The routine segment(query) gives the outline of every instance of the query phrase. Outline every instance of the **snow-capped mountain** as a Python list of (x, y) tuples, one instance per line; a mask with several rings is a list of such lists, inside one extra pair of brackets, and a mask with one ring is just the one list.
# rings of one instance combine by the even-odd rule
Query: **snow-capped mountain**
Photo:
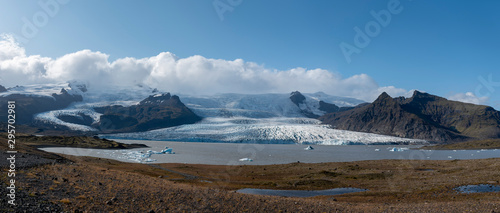
[[(356, 99), (333, 96), (321, 92), (309, 94), (303, 94), (297, 91), (287, 94), (235, 94), (231, 93), (206, 96), (197, 96), (187, 95), (173, 96), (143, 85), (135, 85), (127, 88), (107, 87), (96, 88), (91, 86), (87, 83), (75, 81), (63, 84), (55, 84), (24, 86), (9, 88), (0, 93), (0, 98), (15, 95), (51, 98), (57, 97), (61, 94), (66, 94), (72, 97), (80, 97), (64, 107), (46, 110), (34, 115), (33, 119), (35, 125), (52, 126), (73, 131), (87, 132), (91, 133), (118, 132), (122, 133), (103, 135), (104, 137), (117, 138), (192, 141), (221, 142), (291, 143), (329, 144), (334, 145), (343, 144), (400, 143), (422, 143), (422, 141), (373, 134), (331, 129), (328, 125), (322, 125), (317, 118), (327, 113), (344, 111), (364, 102)], [(204, 119), (193, 124), (198, 119), (192, 119), (183, 123), (182, 118), (187, 117), (192, 118), (198, 116)], [(181, 116), (176, 121), (172, 116), (177, 114)], [(175, 125), (167, 123), (175, 120)], [(103, 121), (108, 121), (111, 125), (107, 124)], [(195, 112), (189, 116), (185, 115)]]
[[(232, 94), (232, 93), (207, 96), (191, 96), (185, 95), (181, 96), (182, 102), (197, 114), (203, 117), (238, 117), (261, 118), (284, 117), (308, 117), (307, 114), (312, 114), (318, 117), (323, 115), (328, 112), (320, 109), (320, 101), (325, 103), (334, 104), (340, 107), (353, 107), (364, 102), (357, 99), (333, 96), (320, 92), (312, 94), (300, 94), (300, 92), (294, 92), (291, 94)], [(291, 100), (299, 94), (305, 98), (298, 103)]]
[[(78, 92), (73, 90), (66, 84), (49, 84), (45, 85), (18, 86), (11, 88), (3, 88), (0, 94), (0, 104), (1, 108), (6, 109), (9, 101), (17, 101), (15, 111), (17, 112), (16, 117), (16, 124), (25, 124), (33, 122), (33, 116), (38, 113), (66, 108), (72, 104), (72, 103), (82, 101), (82, 97)], [(0, 113), (0, 117), (7, 117), (7, 110), (2, 110)]]

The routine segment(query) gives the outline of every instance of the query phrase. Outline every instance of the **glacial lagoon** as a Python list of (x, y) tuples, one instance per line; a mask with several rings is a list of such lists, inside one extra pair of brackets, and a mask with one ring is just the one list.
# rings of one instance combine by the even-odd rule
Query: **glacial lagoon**
[[(336, 162), (344, 162), (370, 160), (395, 159), (428, 160), (484, 159), (500, 157), (500, 150), (418, 150), (418, 145), (312, 145), (313, 149), (307, 150), (308, 145), (287, 144), (208, 143), (186, 142), (153, 141), (131, 140), (116, 140), (123, 143), (140, 143), (149, 146), (148, 148), (141, 148), (122, 150), (112, 150), (58, 147), (49, 147), (40, 149), (50, 152), (81, 156), (88, 156), (112, 159), (125, 162), (152, 163), (178, 163), (224, 165), (261, 165), (294, 163), (298, 162), (307, 163)], [(160, 152), (166, 148), (171, 149), (171, 154)]]

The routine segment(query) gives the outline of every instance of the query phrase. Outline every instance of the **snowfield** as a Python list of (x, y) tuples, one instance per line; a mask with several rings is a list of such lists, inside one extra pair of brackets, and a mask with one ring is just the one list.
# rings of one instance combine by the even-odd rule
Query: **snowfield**
[(222, 94), (210, 96), (193, 96), (181, 95), (181, 101), (198, 115), (204, 117), (238, 117), (261, 118), (284, 117), (304, 117), (300, 110), (306, 110), (320, 116), (326, 113), (318, 109), (320, 100), (329, 103), (333, 103), (340, 107), (345, 106), (355, 106), (364, 102), (361, 100), (328, 95), (322, 92), (318, 92), (313, 94), (303, 94), (306, 98), (305, 103), (298, 106), (293, 103), (290, 99), (290, 94)]

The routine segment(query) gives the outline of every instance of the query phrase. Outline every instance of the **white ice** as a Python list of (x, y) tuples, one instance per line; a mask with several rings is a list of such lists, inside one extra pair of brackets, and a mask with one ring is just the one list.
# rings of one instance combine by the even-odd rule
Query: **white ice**
[(392, 147), (394, 148), (390, 148), (389, 151), (394, 152), (399, 152), (408, 151), (409, 149), (410, 148), (406, 148), (402, 147), (404, 148)]
[(424, 144), (426, 141), (389, 136), (333, 129), (326, 125), (321, 125), (318, 120), (307, 118), (279, 118), (255, 119), (242, 117), (224, 118), (207, 118), (200, 122), (195, 124), (179, 126), (143, 132), (102, 135), (105, 137), (111, 138), (134, 139), (157, 140), (166, 140), (196, 142), (219, 142), (242, 143), (265, 143), (288, 144), (292, 143), (305, 144), (339, 145), (360, 144), (385, 144), (397, 142), (416, 144)]

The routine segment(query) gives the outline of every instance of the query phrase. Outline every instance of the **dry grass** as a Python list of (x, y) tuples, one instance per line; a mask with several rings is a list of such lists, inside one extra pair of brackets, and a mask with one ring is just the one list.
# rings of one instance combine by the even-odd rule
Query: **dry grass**
[(202, 174), (205, 179), (212, 181), (212, 183), (202, 182), (195, 180), (189, 180), (183, 181), (191, 184), (218, 187), (230, 190), (242, 188), (290, 189), (309, 190), (325, 189), (341, 187), (353, 187), (369, 189), (369, 192), (335, 196), (337, 200), (349, 202), (398, 202), (402, 201), (409, 202), (433, 201), (437, 199), (441, 201), (469, 200), (474, 197), (484, 199), (497, 196), (499, 194), (489, 194), (457, 195), (453, 188), (461, 185), (487, 183), (499, 184), (500, 176), (500, 159), (484, 159), (478, 160), (428, 161), (390, 160), (311, 164), (297, 163), (281, 165), (257, 166), (226, 166), (202, 165), (162, 164), (163, 167), (189, 174), (196, 175)]

